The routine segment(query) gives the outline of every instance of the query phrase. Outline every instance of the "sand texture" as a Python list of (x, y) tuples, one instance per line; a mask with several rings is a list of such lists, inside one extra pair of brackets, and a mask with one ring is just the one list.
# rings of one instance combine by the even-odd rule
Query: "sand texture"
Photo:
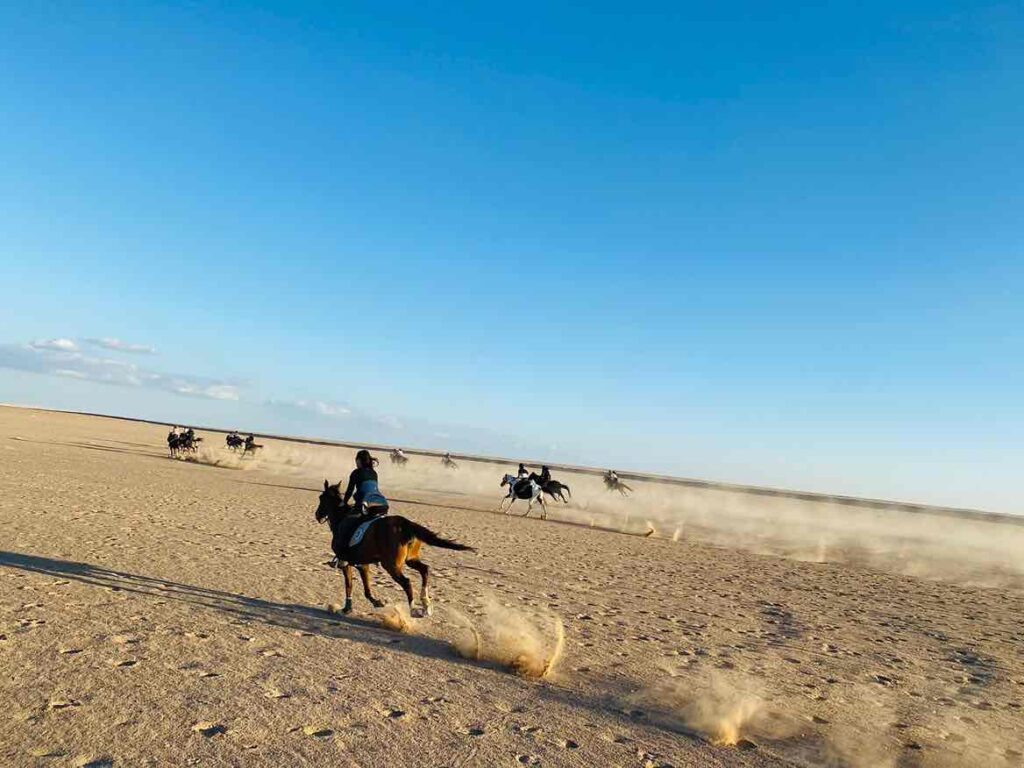
[(374, 611), (357, 587), (352, 615), (331, 612), (342, 601), (340, 573), (327, 567), (330, 534), (312, 518), (324, 478), (337, 483), (352, 467), (352, 450), (269, 440), (256, 458), (241, 460), (211, 431), (194, 461), (171, 460), (164, 449), (165, 427), (109, 419), (0, 407), (0, 766), (282, 766), (1014, 766), (1024, 762), (1024, 525), (639, 484), (629, 499), (608, 493), (596, 477), (562, 473), (573, 491), (570, 505), (550, 504), (548, 521), (496, 513), (501, 475), (514, 467), (465, 460), (451, 471), (434, 458), (415, 456), (401, 469), (381, 457), (381, 484), (397, 513), (477, 549), (469, 554), (424, 547), (424, 559), (432, 568), (433, 617), (410, 618), (400, 589), (376, 566), (374, 588), (390, 605)]

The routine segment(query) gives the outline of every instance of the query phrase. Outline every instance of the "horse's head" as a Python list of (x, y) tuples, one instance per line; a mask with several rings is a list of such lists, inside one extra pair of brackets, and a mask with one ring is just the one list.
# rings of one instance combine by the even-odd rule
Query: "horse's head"
[(339, 513), (343, 505), (342, 495), (340, 489), (340, 484), (331, 485), (325, 479), (323, 492), (319, 495), (319, 503), (315, 512), (315, 516), (318, 523), (322, 523), (326, 520)]
[(504, 487), (511, 484), (514, 478), (509, 474), (505, 474), (501, 482), (500, 487)]

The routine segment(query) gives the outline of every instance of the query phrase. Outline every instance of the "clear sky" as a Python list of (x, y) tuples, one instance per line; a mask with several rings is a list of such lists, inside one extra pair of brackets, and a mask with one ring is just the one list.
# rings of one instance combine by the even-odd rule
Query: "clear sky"
[(214, 424), (655, 470), (689, 476), (1020, 511), (1024, 423), (1024, 5), (932, 2), (595, 4), (588, 8), (548, 3), (0, 3), (0, 400)]

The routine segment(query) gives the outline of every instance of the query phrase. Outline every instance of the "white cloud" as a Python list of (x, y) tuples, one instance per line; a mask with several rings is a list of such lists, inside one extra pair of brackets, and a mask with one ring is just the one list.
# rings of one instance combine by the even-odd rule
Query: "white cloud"
[(70, 352), (76, 351), (78, 348), (74, 341), (66, 338), (57, 338), (53, 339), (38, 340), (31, 342), (29, 346), (34, 349), (43, 350), (50, 350)]
[(105, 349), (135, 354), (156, 354), (157, 351), (155, 347), (147, 345), (130, 343), (113, 337), (105, 337), (101, 338), (86, 338), (82, 340), (89, 344)]
[(131, 362), (93, 356), (79, 352), (76, 345), (67, 339), (54, 339), (25, 345), (0, 344), (0, 367), (121, 386), (150, 388), (187, 396), (219, 400), (237, 400), (241, 398), (238, 385), (232, 382), (185, 374), (159, 372), (143, 368)]
[(348, 406), (321, 400), (301, 400), (268, 400), (267, 405), (280, 409), (306, 411), (310, 414), (340, 419), (349, 418), (352, 414), (352, 410)]

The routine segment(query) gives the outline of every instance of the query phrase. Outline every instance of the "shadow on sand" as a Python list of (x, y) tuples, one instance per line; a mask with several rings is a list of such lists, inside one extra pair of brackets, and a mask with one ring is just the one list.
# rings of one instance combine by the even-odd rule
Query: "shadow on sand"
[(124, 572), (86, 563), (62, 560), (18, 552), (0, 551), (0, 566), (72, 580), (91, 586), (130, 593), (163, 600), (175, 600), (197, 607), (218, 611), (232, 617), (239, 623), (256, 623), (333, 638), (340, 638), (428, 658), (442, 658), (450, 662), (465, 664), (470, 663), (455, 655), (446, 641), (415, 634), (399, 634), (384, 628), (379, 620), (340, 615), (307, 605), (280, 603), (230, 592)]

